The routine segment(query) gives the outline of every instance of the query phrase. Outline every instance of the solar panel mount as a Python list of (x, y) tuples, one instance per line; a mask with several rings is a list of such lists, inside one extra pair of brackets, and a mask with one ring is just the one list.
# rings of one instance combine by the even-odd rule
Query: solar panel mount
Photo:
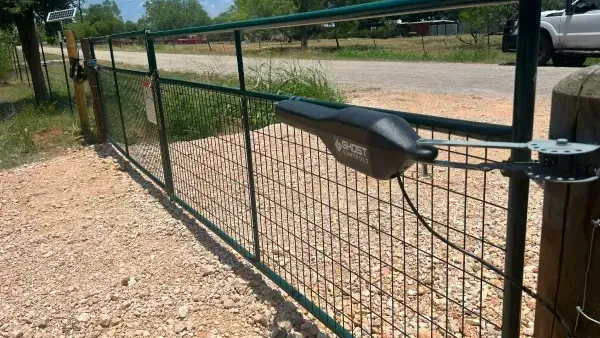
[(76, 8), (68, 8), (68, 9), (51, 12), (49, 12), (47, 18), (46, 22), (53, 22), (69, 20), (74, 18), (76, 13)]

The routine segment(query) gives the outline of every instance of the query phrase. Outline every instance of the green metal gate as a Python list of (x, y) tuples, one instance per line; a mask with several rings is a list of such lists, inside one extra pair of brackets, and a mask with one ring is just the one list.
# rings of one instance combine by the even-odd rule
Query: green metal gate
[[(273, 104), (290, 97), (246, 90), (242, 54), (243, 31), (275, 28), (394, 15), (408, 12), (441, 10), (465, 6), (499, 4), (507, 1), (447, 0), (393, 0), (286, 16), (160, 32), (141, 31), (89, 39), (93, 58), (95, 43), (108, 39), (113, 64), (98, 67), (99, 91), (108, 140), (182, 207), (195, 216), (340, 337), (380, 336), (519, 337), (522, 291), (489, 272), (481, 265), (437, 240), (418, 223), (415, 215), (408, 210), (395, 183), (376, 181), (337, 163), (316, 137), (277, 122)], [(485, 259), (490, 255), (502, 255), (506, 273), (518, 281), (522, 280), (529, 181), (521, 178), (505, 178), (496, 173), (475, 173), (460, 169), (435, 170), (429, 167), (427, 176), (419, 169), (405, 175), (406, 186), (421, 212), (435, 228), (452, 241)], [(510, 139), (523, 142), (531, 139), (534, 100), (540, 1), (521, 1), (513, 127), (442, 118), (395, 111), (385, 111), (403, 116), (423, 136), (452, 139)], [(237, 56), (239, 89), (164, 77), (159, 74), (154, 47), (155, 39), (172, 35), (233, 32)], [(147, 72), (115, 68), (112, 40), (120, 38), (144, 36), (149, 60)], [(530, 157), (527, 151), (510, 152), (464, 149), (460, 151), (443, 150), (439, 158), (493, 161), (510, 157), (516, 161)], [(487, 215), (501, 215), (507, 220), (505, 237), (486, 231)], [(301, 98), (337, 109), (346, 105)], [(149, 87), (154, 103), (154, 112), (145, 105)], [(491, 191), (506, 197), (490, 201)], [(498, 304), (486, 301), (486, 297), (501, 300)], [(504, 184), (487, 184), (493, 179)]]

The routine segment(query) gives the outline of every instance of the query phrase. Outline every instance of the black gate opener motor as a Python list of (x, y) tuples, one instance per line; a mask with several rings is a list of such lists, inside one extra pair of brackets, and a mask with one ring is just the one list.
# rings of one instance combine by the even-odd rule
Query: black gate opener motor
[(87, 78), (87, 74), (85, 70), (83, 65), (79, 62), (82, 61), (78, 58), (72, 57), (69, 58), (70, 68), (70, 77), (75, 81), (78, 83), (83, 83)]
[[(554, 140), (535, 140), (525, 143), (422, 139), (405, 119), (399, 116), (358, 107), (350, 107), (339, 110), (298, 100), (291, 99), (279, 102), (276, 107), (276, 114), (282, 122), (316, 135), (322, 140), (328, 149), (339, 162), (371, 177), (382, 180), (395, 178), (417, 162), (440, 166), (485, 171), (497, 169), (509, 174), (514, 173), (522, 173), (535, 180), (568, 183), (579, 183), (590, 182), (598, 179), (600, 172), (597, 168), (586, 168), (573, 172), (564, 172), (555, 167), (557, 156), (571, 156), (593, 152), (599, 149), (599, 145), (572, 143), (564, 139)], [(487, 162), (475, 164), (436, 160), (438, 153), (436, 146), (453, 147), (468, 147), (510, 149), (527, 149), (540, 152), (540, 162)]]

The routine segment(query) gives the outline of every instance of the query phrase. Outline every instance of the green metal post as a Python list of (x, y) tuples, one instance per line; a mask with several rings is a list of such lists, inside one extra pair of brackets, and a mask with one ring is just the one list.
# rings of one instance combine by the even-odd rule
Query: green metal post
[(43, 60), (43, 66), (45, 70), (49, 93), (50, 95), (50, 99), (53, 99), (53, 93), (52, 91), (50, 78), (48, 74), (48, 69), (44, 51), (43, 44), (42, 40), (38, 37), (39, 42), (40, 44), (41, 52)]
[(13, 65), (13, 69), (15, 73), (15, 76), (18, 76), (17, 62), (16, 61), (14, 53), (11, 52), (10, 54), (12, 63)]
[[(108, 128), (110, 128), (106, 114), (106, 110), (105, 110), (101, 83), (99, 73), (97, 69), (95, 73), (96, 79), (96, 83), (98, 95), (99, 104), (101, 116), (102, 116), (104, 139), (108, 139)], [(90, 38), (89, 42), (90, 56), (92, 59), (96, 59), (94, 45), (93, 41)], [(62, 41), (61, 43), (61, 49), (62, 47)], [(63, 60), (64, 62), (64, 55)]]
[(29, 74), (29, 71), (28, 62), (26, 58), (23, 53), (23, 57), (25, 68), (25, 72), (28, 84), (28, 86), (32, 87), (31, 86), (31, 82)]
[[(519, 27), (517, 45), (517, 50), (513, 113), (513, 142), (526, 142), (532, 139), (533, 131), (534, 110), (536, 86), (537, 63), (540, 27), (541, 0), (519, 0)], [(509, 189), (505, 265), (505, 273), (518, 283), (522, 284), (528, 205), (529, 181), (527, 177), (510, 177)], [(509, 282), (504, 280), (502, 338), (516, 338), (520, 336), (520, 326), (522, 291)], [(527, 161), (532, 157), (530, 150), (511, 150), (511, 160), (516, 162)]]
[[(67, 69), (63, 45), (63, 41), (60, 41), (60, 45), (62, 60), (64, 73), (65, 77), (65, 81), (67, 89), (67, 93), (70, 109), (72, 116), (74, 116), (73, 105), (72, 106), (71, 94)], [(90, 40), (90, 50), (93, 58), (95, 58), (93, 50), (93, 44)]]
[(23, 79), (20, 62), (18, 54), (17, 47), (14, 47), (14, 53), (16, 60), (19, 76), (22, 83), (24, 82)]
[[(246, 155), (248, 174), (249, 190), (253, 232), (254, 248), (254, 258), (257, 263), (261, 260), (260, 255), (259, 237), (257, 213), (256, 200), (256, 194), (254, 182), (251, 137), (250, 133), (251, 129), (248, 110), (248, 99), (244, 95), (241, 99), (241, 104), (245, 135), (246, 151)], [(241, 38), (241, 31), (237, 30), (234, 33), (238, 72), (240, 90), (244, 93), (246, 91)]]
[[(121, 121), (121, 126), (123, 135), (123, 139), (125, 146), (125, 152), (128, 156), (129, 154), (127, 137), (124, 118), (122, 107), (119, 88), (118, 84), (117, 73), (113, 71), (113, 77), (115, 86), (115, 90), (117, 98), (118, 107)], [(108, 39), (109, 50), (111, 59), (111, 65), (114, 70), (116, 68), (114, 58), (112, 39)]]
[(155, 106), (157, 109), (159, 126), (160, 142), (164, 177), (167, 193), (172, 199), (174, 196), (174, 189), (169, 151), (164, 112), (161, 93), (160, 89), (159, 74), (157, 66), (154, 44), (154, 40), (146, 35), (146, 41), (149, 70), (153, 78), (153, 83), (155, 95)]

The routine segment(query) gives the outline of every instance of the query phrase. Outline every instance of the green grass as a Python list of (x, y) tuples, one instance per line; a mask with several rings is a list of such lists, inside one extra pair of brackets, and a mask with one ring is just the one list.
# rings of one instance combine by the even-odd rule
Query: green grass
[(25, 74), (22, 83), (18, 75), (12, 74), (10, 79), (0, 82), (0, 169), (9, 168), (61, 154), (68, 148), (79, 144), (79, 130), (78, 123), (71, 113), (62, 64), (48, 66), (48, 73), (53, 94), (51, 99), (38, 106), (33, 95), (33, 89), (27, 82)]
[[(227, 133), (241, 131), (242, 123), (240, 96), (176, 85), (161, 85), (169, 141), (192, 140)], [(250, 67), (246, 72), (246, 86), (248, 90), (282, 95), (299, 96), (335, 102), (343, 102), (344, 98), (339, 89), (327, 79), (321, 69), (300, 66), (297, 62), (277, 62), (269, 60)], [(153, 126), (148, 122), (141, 92), (145, 77), (126, 74), (117, 74), (120, 100), (118, 99), (112, 73), (101, 71), (101, 81), (103, 85), (103, 96), (113, 139), (119, 143), (125, 143), (120, 120), (118, 102), (121, 102), (125, 124), (125, 132), (129, 144), (142, 143), (149, 139), (155, 139)], [(184, 80), (238, 88), (238, 76), (210, 71), (199, 74), (170, 72), (162, 72), (160, 76)], [(262, 128), (276, 121), (271, 101), (249, 99), (247, 104), (251, 129)]]

